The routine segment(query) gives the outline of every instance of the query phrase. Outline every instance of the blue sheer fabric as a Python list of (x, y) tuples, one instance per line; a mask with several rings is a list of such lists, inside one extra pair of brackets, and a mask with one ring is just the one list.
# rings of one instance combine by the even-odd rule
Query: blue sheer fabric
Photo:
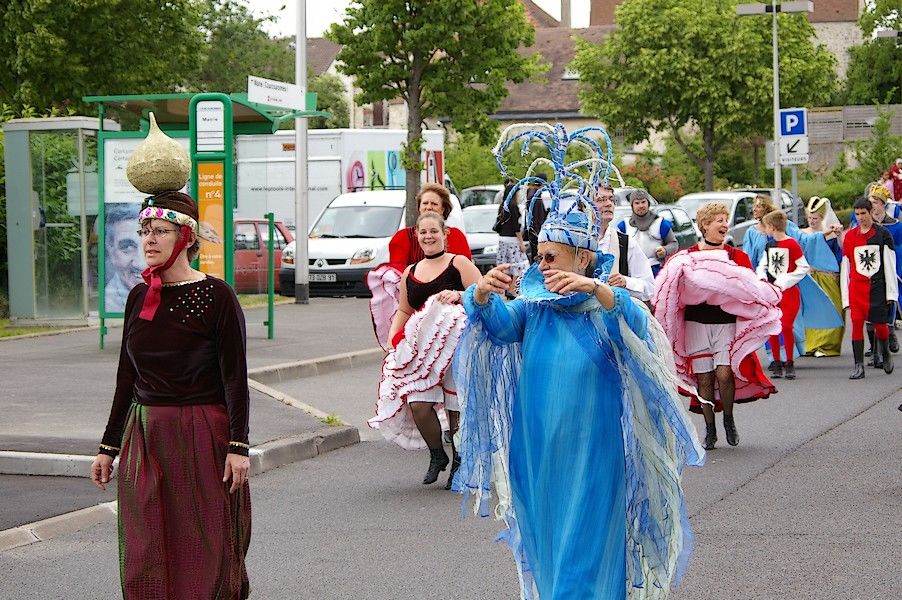
[[(508, 303), (493, 295), (485, 306), (475, 304), (473, 286), (464, 294), (464, 306), (470, 319), (455, 360), (455, 372), (461, 394), (461, 465), (453, 489), (478, 496), (477, 511), (484, 516), (490, 514), (489, 497), (492, 481), (499, 501), (495, 512), (508, 526), (500, 538), (508, 542), (517, 561), (522, 597), (555, 600), (583, 598), (663, 598), (682, 573), (691, 550), (692, 537), (679, 484), (683, 464), (702, 464), (704, 455), (677, 393), (677, 382), (662, 353), (670, 348), (648, 311), (622, 290), (615, 290), (616, 305), (608, 310), (587, 294), (553, 298), (536, 290), (541, 298), (525, 296)], [(532, 279), (542, 275), (531, 268)]]

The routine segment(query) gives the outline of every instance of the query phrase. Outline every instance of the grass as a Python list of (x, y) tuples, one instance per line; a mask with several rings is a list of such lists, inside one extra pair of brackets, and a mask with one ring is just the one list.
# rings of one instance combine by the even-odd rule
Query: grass
[(331, 427), (338, 427), (346, 425), (338, 416), (333, 414), (329, 414), (329, 415), (320, 419), (323, 423)]
[(43, 327), (9, 327), (9, 318), (0, 318), (0, 338), (30, 334), (57, 331), (71, 329), (71, 327), (51, 327), (47, 326)]
[[(258, 308), (267, 306), (268, 298), (268, 294), (239, 294), (238, 296), (240, 305), (244, 309)], [(274, 298), (274, 305), (284, 304), (293, 303), (294, 299), (290, 297), (279, 296), (277, 293)]]

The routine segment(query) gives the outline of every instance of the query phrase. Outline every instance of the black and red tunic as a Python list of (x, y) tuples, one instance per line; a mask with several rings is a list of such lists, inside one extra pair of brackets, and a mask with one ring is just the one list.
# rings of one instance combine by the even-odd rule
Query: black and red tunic
[(896, 258), (894, 242), (889, 232), (882, 225), (874, 224), (868, 231), (862, 233), (860, 225), (846, 232), (843, 244), (843, 256), (841, 268), (841, 287), (843, 306), (850, 308), (852, 321), (861, 320), (876, 323), (890, 323), (894, 317), (894, 302), (898, 297), (898, 282), (896, 276)]

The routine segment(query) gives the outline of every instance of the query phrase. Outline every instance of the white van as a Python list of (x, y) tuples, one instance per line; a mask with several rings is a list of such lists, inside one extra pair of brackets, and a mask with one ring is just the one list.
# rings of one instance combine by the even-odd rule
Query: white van
[[(341, 194), (334, 198), (321, 213), (311, 228), (308, 242), (310, 294), (320, 296), (341, 295), (370, 296), (366, 283), (366, 275), (372, 268), (389, 261), (388, 243), (397, 231), (404, 228), (406, 193), (404, 189), (365, 191)], [(282, 295), (294, 295), (296, 242), (292, 242), (283, 251), (279, 273), (280, 287)], [(451, 194), (452, 211), (447, 221), (448, 225), (465, 231), (461, 207), (458, 198)]]

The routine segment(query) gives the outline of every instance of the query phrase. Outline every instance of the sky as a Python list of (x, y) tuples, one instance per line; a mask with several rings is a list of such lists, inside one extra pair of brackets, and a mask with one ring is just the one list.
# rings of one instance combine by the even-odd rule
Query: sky
[[(295, 36), (298, 0), (245, 0), (257, 15), (268, 14), (278, 15), (277, 23), (268, 24), (265, 28), (271, 36)], [(330, 24), (341, 20), (345, 8), (350, 4), (350, 0), (314, 0), (306, 2), (307, 37), (320, 37)], [(574, 25), (578, 27), (588, 26), (589, 0), (571, 0)], [(557, 19), (560, 15), (560, 0), (534, 0), (541, 8)]]

